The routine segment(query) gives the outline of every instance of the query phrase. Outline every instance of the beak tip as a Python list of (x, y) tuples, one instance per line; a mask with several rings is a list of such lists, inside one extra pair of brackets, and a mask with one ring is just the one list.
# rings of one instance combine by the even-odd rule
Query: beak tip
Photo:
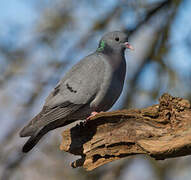
[(130, 45), (127, 41), (125, 44), (126, 48), (130, 49), (130, 50), (134, 51), (134, 49), (132, 45)]

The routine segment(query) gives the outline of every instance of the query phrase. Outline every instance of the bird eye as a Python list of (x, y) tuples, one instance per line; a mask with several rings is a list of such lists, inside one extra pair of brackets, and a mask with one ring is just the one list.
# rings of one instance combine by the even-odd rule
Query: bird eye
[(118, 41), (119, 41), (119, 37), (115, 37), (115, 40)]

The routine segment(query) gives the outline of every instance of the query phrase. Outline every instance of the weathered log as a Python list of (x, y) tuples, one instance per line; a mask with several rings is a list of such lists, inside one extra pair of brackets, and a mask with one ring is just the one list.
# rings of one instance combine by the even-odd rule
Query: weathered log
[(189, 101), (185, 99), (174, 97), (168, 94), (163, 94), (158, 101), (161, 103), (142, 109), (135, 109), (123, 110), (112, 112), (106, 112), (100, 113), (94, 117), (85, 124), (76, 125), (76, 126), (63, 132), (63, 138), (60, 149), (75, 155), (81, 155), (81, 158), (72, 163), (72, 167), (78, 167), (83, 166), (85, 169), (90, 170), (112, 161), (132, 155), (141, 154), (146, 154), (158, 160), (161, 160), (169, 158), (183, 156), (191, 154), (191, 107)]

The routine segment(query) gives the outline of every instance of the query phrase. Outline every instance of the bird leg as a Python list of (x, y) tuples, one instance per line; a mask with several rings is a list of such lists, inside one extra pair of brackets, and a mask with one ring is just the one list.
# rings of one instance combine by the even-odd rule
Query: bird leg
[(95, 111), (93, 111), (90, 116), (89, 115), (86, 119), (87, 122), (89, 120), (97, 114), (99, 113)]
[[(87, 117), (83, 123), (82, 121), (82, 125), (85, 126), (88, 121), (97, 114), (100, 112), (92, 111), (94, 112), (91, 112), (90, 116)], [(102, 110), (101, 112), (103, 112)]]

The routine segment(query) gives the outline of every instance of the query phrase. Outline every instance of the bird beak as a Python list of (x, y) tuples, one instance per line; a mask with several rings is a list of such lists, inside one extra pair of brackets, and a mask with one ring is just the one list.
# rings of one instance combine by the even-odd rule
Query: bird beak
[(134, 50), (133, 46), (132, 46), (127, 42), (124, 43), (124, 44), (126, 48), (131, 49), (129, 50)]

